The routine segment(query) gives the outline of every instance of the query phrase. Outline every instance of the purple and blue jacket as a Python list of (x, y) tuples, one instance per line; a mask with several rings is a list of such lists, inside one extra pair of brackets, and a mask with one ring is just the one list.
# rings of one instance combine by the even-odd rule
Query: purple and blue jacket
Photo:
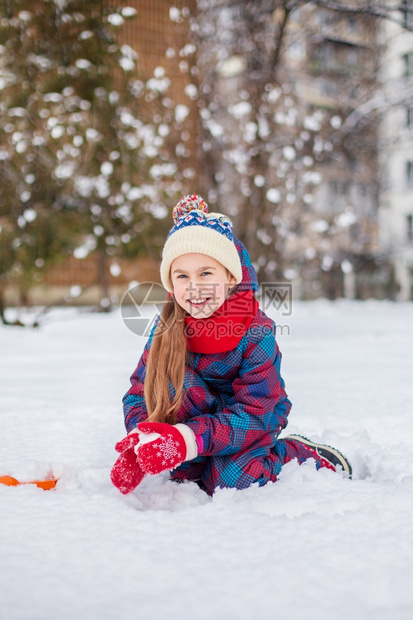
[[(178, 481), (195, 480), (212, 495), (216, 487), (244, 489), (257, 482), (260, 486), (275, 480), (283, 464), (295, 455), (289, 454), (284, 441), (277, 441), (278, 435), (287, 424), (287, 419), (291, 406), (285, 391), (285, 385), (280, 373), (281, 355), (276, 340), (276, 325), (262, 310), (258, 309), (248, 327), (238, 343), (232, 350), (218, 353), (196, 353), (188, 351), (189, 361), (184, 380), (184, 396), (177, 418), (178, 422), (186, 423), (200, 439), (201, 451), (196, 459), (184, 463), (171, 472), (171, 479)], [(131, 386), (123, 399), (126, 431), (130, 431), (147, 418), (143, 389), (146, 372), (146, 364), (155, 329), (155, 325), (145, 347), (136, 369), (131, 377)], [(236, 291), (258, 290), (257, 276), (245, 247), (240, 241), (235, 240), (243, 270), (243, 278)]]

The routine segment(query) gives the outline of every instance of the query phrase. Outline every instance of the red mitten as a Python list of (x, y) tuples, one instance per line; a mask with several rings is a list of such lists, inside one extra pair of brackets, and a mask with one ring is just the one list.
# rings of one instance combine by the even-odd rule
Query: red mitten
[(135, 448), (139, 442), (139, 434), (136, 432), (132, 432), (122, 440), (115, 445), (115, 449), (121, 453), (114, 465), (111, 471), (111, 479), (113, 484), (119, 489), (122, 494), (127, 494), (134, 490), (140, 483), (144, 477), (145, 473), (140, 466), (136, 455)]
[(198, 449), (195, 434), (186, 424), (179, 424), (173, 425), (165, 423), (149, 422), (138, 423), (137, 430), (140, 437), (140, 442), (135, 448), (139, 464), (142, 469), (145, 473), (154, 475), (175, 468), (185, 461), (194, 459), (198, 454)]

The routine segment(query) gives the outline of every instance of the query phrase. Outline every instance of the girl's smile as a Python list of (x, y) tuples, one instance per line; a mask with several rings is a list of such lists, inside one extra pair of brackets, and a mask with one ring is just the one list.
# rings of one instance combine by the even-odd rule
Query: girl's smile
[(205, 305), (211, 298), (212, 297), (206, 297), (208, 298), (200, 299), (192, 299), (190, 298), (186, 301), (192, 305), (200, 307), (201, 305)]
[(208, 318), (223, 304), (227, 297), (230, 288), (237, 282), (222, 264), (207, 255), (198, 253), (183, 254), (173, 261), (171, 267), (171, 277), (174, 295), (177, 303), (194, 318)]

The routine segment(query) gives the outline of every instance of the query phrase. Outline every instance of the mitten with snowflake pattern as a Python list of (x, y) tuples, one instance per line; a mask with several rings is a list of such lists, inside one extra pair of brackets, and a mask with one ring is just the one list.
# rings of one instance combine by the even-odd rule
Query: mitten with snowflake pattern
[(132, 432), (127, 436), (116, 444), (115, 448), (120, 454), (111, 471), (111, 479), (113, 484), (119, 489), (122, 494), (127, 494), (134, 490), (140, 483), (144, 477), (145, 473), (140, 466), (138, 460), (135, 449), (139, 442), (139, 434), (136, 432)]
[(179, 424), (173, 425), (165, 423), (151, 422), (144, 422), (137, 425), (137, 429), (140, 439), (139, 443), (135, 447), (138, 460), (140, 466), (145, 473), (154, 475), (175, 468), (185, 461), (194, 459), (198, 454), (198, 448), (196, 438), (194, 433), (186, 424)]

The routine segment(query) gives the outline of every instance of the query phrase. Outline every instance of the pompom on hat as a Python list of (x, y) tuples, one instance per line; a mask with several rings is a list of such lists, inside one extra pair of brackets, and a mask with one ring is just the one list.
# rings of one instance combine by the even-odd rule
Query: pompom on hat
[(174, 225), (170, 231), (163, 250), (160, 272), (163, 285), (169, 292), (173, 292), (170, 271), (173, 260), (185, 254), (194, 253), (201, 253), (212, 257), (224, 266), (235, 278), (238, 285), (242, 280), (242, 270), (240, 258), (234, 242), (234, 238), (231, 221), (225, 215), (218, 213), (208, 213), (208, 206), (200, 195), (193, 194), (182, 197), (173, 210)]

